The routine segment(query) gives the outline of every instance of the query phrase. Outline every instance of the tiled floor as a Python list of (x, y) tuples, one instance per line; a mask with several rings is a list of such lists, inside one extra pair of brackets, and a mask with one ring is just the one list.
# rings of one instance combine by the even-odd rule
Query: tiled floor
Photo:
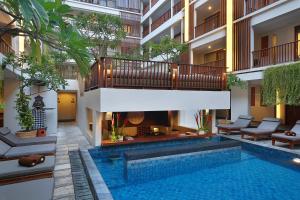
[(55, 179), (54, 200), (73, 200), (75, 199), (73, 182), (72, 179), (70, 162), (69, 157), (69, 151), (76, 150), (79, 148), (91, 148), (86, 138), (82, 134), (79, 128), (73, 123), (60, 123), (59, 126), (57, 136), (58, 138), (57, 143), (56, 164), (54, 174)]
[(241, 139), (241, 136), (239, 135), (221, 135), (232, 139), (233, 139), (251, 143), (272, 148), (277, 149), (288, 152), (295, 153), (300, 155), (300, 145), (295, 145), (295, 148), (293, 149), (289, 149), (287, 143), (276, 142), (275, 146), (272, 145), (272, 141), (270, 139), (268, 140), (262, 140), (254, 141), (246, 139)]

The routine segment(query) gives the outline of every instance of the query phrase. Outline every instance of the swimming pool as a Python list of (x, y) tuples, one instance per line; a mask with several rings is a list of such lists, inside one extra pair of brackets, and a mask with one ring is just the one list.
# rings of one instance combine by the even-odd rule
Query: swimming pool
[[(194, 200), (198, 199), (205, 200), (229, 199), (236, 200), (240, 199), (253, 200), (263, 199), (294, 200), (299, 200), (300, 182), (300, 168), (291, 161), (296, 155), (276, 150), (272, 150), (266, 148), (244, 143), (241, 145), (240, 156), (238, 160), (234, 159), (232, 162), (222, 163), (218, 163), (218, 165), (207, 167), (203, 166), (198, 169), (193, 169), (187, 172), (168, 176), (164, 176), (173, 167), (161, 165), (161, 178), (156, 177), (152, 178), (147, 177), (136, 182), (130, 181), (126, 178), (124, 169), (126, 164), (124, 157), (124, 152), (151, 149), (156, 149), (162, 147), (180, 145), (187, 143), (200, 145), (207, 140), (199, 139), (197, 140), (177, 141), (173, 142), (133, 145), (109, 148), (96, 148), (89, 151), (98, 169), (103, 177), (115, 200)], [(216, 160), (228, 160), (229, 156), (237, 156), (235, 148), (231, 153), (218, 152), (214, 153), (212, 158)], [(224, 139), (216, 137), (210, 140), (217, 143)]]

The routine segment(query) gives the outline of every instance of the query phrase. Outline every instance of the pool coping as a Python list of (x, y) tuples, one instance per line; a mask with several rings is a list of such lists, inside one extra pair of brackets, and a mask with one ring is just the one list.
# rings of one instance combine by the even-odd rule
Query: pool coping
[(96, 166), (88, 150), (84, 149), (80, 149), (80, 155), (83, 162), (84, 168), (90, 182), (90, 186), (94, 197), (96, 200), (113, 200), (112, 194), (111, 193), (102, 176)]

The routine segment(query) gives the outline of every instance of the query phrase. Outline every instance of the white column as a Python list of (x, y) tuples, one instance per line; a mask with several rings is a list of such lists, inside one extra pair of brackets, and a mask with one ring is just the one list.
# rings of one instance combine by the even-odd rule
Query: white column
[(183, 37), (184, 31), (184, 20), (181, 20), (180, 24), (181, 22), (181, 43), (185, 42), (184, 41), (184, 35)]
[(190, 59), (189, 57), (190, 61), (190, 64), (194, 64), (193, 55), (193, 50), (191, 49), (190, 48), (189, 53)]
[(99, 146), (101, 145), (102, 135), (102, 124), (103, 114), (99, 112), (95, 111), (93, 111), (93, 128), (94, 136), (93, 138), (94, 146)]
[(249, 93), (249, 88), (247, 85), (246, 89), (242, 89), (237, 87), (233, 87), (231, 91), (231, 120), (234, 121), (237, 119), (239, 115), (248, 115), (250, 114)]
[(170, 36), (173, 40), (174, 36), (174, 26), (171, 26), (170, 29)]
[(216, 126), (217, 124), (216, 119), (217, 121), (216, 116), (216, 110), (212, 110), (212, 133), (217, 133), (217, 127)]
[(152, 17), (149, 17), (149, 33), (153, 32), (152, 31), (152, 27), (151, 29), (152, 23)]
[(254, 51), (254, 45), (255, 41), (254, 30), (252, 26), (251, 25), (250, 36), (250, 66), (252, 69), (253, 65), (253, 56), (252, 52)]
[(174, 12), (174, 8), (173, 10), (174, 4), (174, 0), (171, 0), (171, 16), (173, 16)]

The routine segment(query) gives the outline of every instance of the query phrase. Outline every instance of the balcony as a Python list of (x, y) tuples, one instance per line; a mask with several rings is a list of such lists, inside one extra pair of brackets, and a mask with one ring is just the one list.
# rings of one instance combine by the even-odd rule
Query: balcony
[(158, 1), (159, 0), (151, 0), (151, 7), (153, 7)]
[(157, 19), (154, 21), (153, 22), (151, 26), (151, 30), (153, 31), (165, 22), (171, 18), (171, 10), (169, 10), (166, 12)]
[(133, 12), (140, 13), (140, 7), (139, 0), (73, 0), (76, 1), (82, 2), (89, 3), (101, 6), (114, 8), (122, 10), (125, 10)]
[(184, 0), (181, 0), (173, 6), (173, 15), (174, 15), (181, 11), (184, 6)]
[(0, 40), (0, 53), (5, 54), (14, 53), (14, 51), (10, 45), (11, 44), (8, 44), (5, 40), (1, 39)]
[(220, 12), (217, 12), (217, 13), (207, 18), (206, 19), (203, 23), (201, 23), (195, 27), (195, 37), (198, 37), (215, 29), (221, 26), (220, 17)]
[(245, 0), (246, 12), (246, 14), (249, 14), (258, 10), (273, 3), (279, 1), (277, 0)]
[(147, 27), (143, 27), (143, 37), (146, 37), (149, 33), (149, 26), (145, 26)]
[(96, 63), (92, 66), (90, 75), (85, 78), (85, 91), (101, 88), (113, 88), (152, 89), (181, 90), (224, 90), (226, 86), (226, 79), (225, 75), (226, 69), (224, 66), (211, 66), (207, 64), (197, 65), (183, 64), (149, 61), (131, 60), (112, 58), (104, 58), (98, 63)]
[(253, 68), (265, 66), (274, 65), (282, 63), (292, 62), (300, 60), (300, 41), (294, 41), (296, 42), (292, 42), (279, 45), (268, 48), (255, 51), (252, 52), (253, 58)]
[(143, 15), (145, 15), (149, 10), (149, 4), (143, 7)]

